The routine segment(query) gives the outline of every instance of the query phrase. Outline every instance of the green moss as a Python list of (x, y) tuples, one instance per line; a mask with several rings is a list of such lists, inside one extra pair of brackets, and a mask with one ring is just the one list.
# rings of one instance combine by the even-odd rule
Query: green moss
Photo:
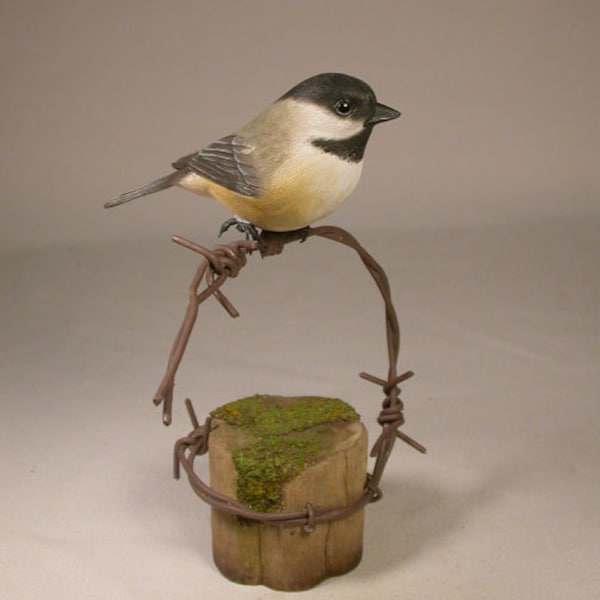
[(260, 512), (275, 512), (282, 509), (281, 496), (283, 486), (306, 468), (324, 456), (329, 448), (328, 424), (340, 421), (354, 421), (359, 418), (354, 409), (342, 400), (322, 397), (283, 397), (256, 394), (224, 405), (211, 412), (211, 416), (220, 419), (233, 426), (242, 428), (250, 434), (250, 442), (247, 446), (232, 450), (232, 458), (238, 474), (237, 489), (237, 499), (253, 510)]

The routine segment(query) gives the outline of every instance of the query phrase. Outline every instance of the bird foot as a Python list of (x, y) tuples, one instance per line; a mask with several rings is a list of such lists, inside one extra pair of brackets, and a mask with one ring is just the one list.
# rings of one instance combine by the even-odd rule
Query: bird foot
[(220, 229), (219, 236), (220, 237), (233, 226), (236, 230), (244, 234), (247, 240), (259, 241), (260, 235), (257, 227), (248, 221), (236, 217), (232, 217), (223, 222)]

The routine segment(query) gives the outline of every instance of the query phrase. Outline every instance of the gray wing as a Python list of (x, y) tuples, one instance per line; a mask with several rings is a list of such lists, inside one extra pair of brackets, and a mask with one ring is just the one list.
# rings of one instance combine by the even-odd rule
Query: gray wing
[(258, 175), (252, 161), (251, 147), (240, 136), (230, 135), (218, 140), (200, 151), (185, 156), (172, 163), (173, 167), (178, 170), (188, 169), (228, 189), (245, 196), (258, 197), (262, 192)]

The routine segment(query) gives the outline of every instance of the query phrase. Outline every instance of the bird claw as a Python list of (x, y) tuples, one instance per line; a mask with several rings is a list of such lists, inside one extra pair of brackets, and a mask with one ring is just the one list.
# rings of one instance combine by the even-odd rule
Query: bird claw
[(233, 226), (236, 230), (244, 234), (247, 240), (259, 241), (260, 234), (256, 226), (248, 221), (235, 217), (231, 217), (222, 223), (219, 233), (219, 237), (220, 237)]

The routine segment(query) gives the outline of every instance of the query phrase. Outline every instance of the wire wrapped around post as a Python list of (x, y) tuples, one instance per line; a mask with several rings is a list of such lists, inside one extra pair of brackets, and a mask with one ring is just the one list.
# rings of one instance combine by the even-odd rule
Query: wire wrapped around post
[[(343, 518), (363, 508), (367, 503), (379, 500), (382, 495), (379, 484), (396, 439), (400, 439), (422, 453), (426, 452), (425, 447), (398, 429), (405, 423), (399, 385), (414, 375), (411, 370), (398, 374), (397, 367), (400, 345), (400, 332), (397, 316), (392, 301), (388, 278), (380, 265), (350, 233), (339, 227), (323, 226), (295, 231), (279, 233), (263, 231), (258, 240), (240, 240), (227, 244), (218, 245), (211, 250), (178, 236), (172, 238), (174, 242), (201, 255), (202, 259), (188, 289), (188, 305), (169, 357), (166, 372), (154, 396), (154, 404), (163, 406), (163, 424), (171, 424), (175, 376), (182, 359), (197, 317), (199, 305), (213, 295), (233, 318), (240, 315), (220, 289), (229, 277), (236, 277), (247, 261), (247, 256), (258, 250), (263, 257), (280, 254), (286, 244), (316, 236), (343, 244), (355, 250), (377, 285), (385, 305), (386, 338), (388, 355), (388, 370), (386, 379), (361, 372), (360, 377), (381, 387), (385, 396), (377, 421), (383, 428), (371, 451), (375, 463), (372, 474), (368, 475), (363, 494), (352, 504), (337, 508), (321, 510), (308, 503), (302, 511), (271, 513), (255, 512), (234, 499), (218, 493), (202, 481), (194, 471), (194, 458), (207, 452), (211, 425), (210, 418), (200, 425), (190, 400), (186, 398), (186, 405), (194, 430), (176, 442), (174, 452), (174, 474), (178, 479), (181, 465), (186, 472), (192, 488), (197, 495), (216, 509), (258, 522), (280, 524), (303, 524), (307, 532), (317, 523)], [(204, 279), (206, 287), (198, 291)]]

